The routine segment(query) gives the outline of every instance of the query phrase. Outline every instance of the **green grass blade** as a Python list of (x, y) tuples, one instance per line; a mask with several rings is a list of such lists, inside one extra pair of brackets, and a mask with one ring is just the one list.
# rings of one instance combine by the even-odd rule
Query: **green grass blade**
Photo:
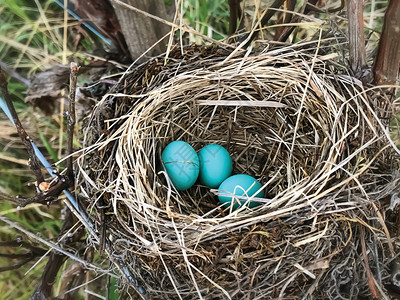
[[(53, 159), (53, 163), (54, 162), (60, 161), (59, 160), (57, 153), (50, 144), (43, 133), (42, 132), (40, 128), (39, 127), (37, 128), (39, 135), (39, 136), (42, 142), (48, 153), (51, 157)], [(61, 164), (60, 167), (62, 167)]]
[(14, 0), (5, 0), (5, 3), (8, 8), (16, 15), (18, 16), (26, 22), (31, 23), (31, 20), (25, 12), (21, 8), (19, 4)]

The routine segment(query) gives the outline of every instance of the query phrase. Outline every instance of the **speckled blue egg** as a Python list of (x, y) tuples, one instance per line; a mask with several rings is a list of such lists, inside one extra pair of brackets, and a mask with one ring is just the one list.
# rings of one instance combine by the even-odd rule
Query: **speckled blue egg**
[(232, 160), (227, 150), (223, 147), (219, 145), (215, 144), (209, 144), (201, 149), (198, 154), (200, 163), (200, 171), (199, 176), (200, 182), (210, 188), (216, 188), (227, 178), (231, 175), (232, 169)]
[[(246, 203), (247, 199), (239, 199), (233, 196), (234, 195), (238, 196), (262, 198), (263, 196), (263, 191), (259, 189), (262, 187), (261, 183), (251, 176), (244, 174), (240, 174), (229, 177), (223, 181), (219, 187), (219, 201), (224, 204), (227, 208), (233, 203), (233, 211)], [(254, 201), (251, 201), (246, 204), (247, 207), (252, 208), (260, 204)], [(257, 193), (258, 189), (260, 191)]]
[(190, 188), (196, 181), (198, 177), (199, 173), (199, 160), (198, 156), (196, 152), (188, 143), (181, 141), (175, 141), (168, 144), (162, 153), (162, 160), (166, 171), (172, 183), (177, 190), (182, 191)]

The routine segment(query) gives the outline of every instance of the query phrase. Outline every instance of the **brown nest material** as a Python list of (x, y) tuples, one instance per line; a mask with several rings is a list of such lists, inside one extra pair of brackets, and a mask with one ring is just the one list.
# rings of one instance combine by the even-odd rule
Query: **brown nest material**
[[(90, 200), (88, 205), (99, 231), (106, 228), (108, 243), (114, 256), (123, 260), (147, 291), (147, 297), (155, 299), (350, 299), (388, 294), (391, 267), (396, 247), (391, 238), (389, 199), (399, 180), (391, 173), (390, 158), (394, 151), (383, 120), (391, 115), (383, 109), (386, 99), (373, 100), (361, 82), (351, 77), (338, 62), (330, 40), (288, 46), (261, 44), (253, 51), (229, 51), (220, 46), (194, 46), (171, 51), (167, 60), (159, 58), (127, 71), (116, 86), (97, 103), (87, 120), (83, 154), (78, 160), (80, 194)], [(220, 205), (214, 191), (197, 183), (187, 191), (177, 192), (167, 181), (160, 162), (161, 151), (173, 140), (187, 141), (197, 150), (210, 143), (217, 143), (227, 148), (234, 162), (234, 174), (244, 173), (255, 177), (264, 185), (265, 195), (261, 205), (252, 209), (244, 208), (231, 212)]]

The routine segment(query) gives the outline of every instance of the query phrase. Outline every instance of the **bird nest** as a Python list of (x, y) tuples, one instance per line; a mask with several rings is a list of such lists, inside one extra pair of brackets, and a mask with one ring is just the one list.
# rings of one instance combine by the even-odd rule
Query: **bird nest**
[[(143, 286), (149, 299), (332, 299), (374, 296), (374, 288), (381, 292), (385, 291), (390, 275), (390, 259), (395, 249), (382, 214), (398, 181), (393, 177), (390, 161), (393, 152), (386, 128), (390, 113), (385, 110), (386, 98), (368, 91), (361, 82), (351, 77), (339, 62), (330, 40), (288, 46), (261, 43), (251, 51), (242, 51), (221, 46), (193, 46), (173, 49), (166, 58), (160, 57), (126, 71), (110, 92), (102, 97), (87, 118), (84, 128), (84, 150), (78, 161), (78, 183), (80, 195), (86, 197), (87, 205), (98, 231), (104, 233), (113, 259), (118, 258), (135, 276), (134, 284)], [(233, 160), (233, 174), (248, 174), (258, 179), (263, 185), (265, 196), (256, 207), (230, 210), (218, 203), (217, 192), (198, 183), (186, 191), (176, 191), (162, 168), (161, 153), (168, 143), (175, 140), (186, 141), (197, 151), (207, 144), (220, 144), (228, 150)]]

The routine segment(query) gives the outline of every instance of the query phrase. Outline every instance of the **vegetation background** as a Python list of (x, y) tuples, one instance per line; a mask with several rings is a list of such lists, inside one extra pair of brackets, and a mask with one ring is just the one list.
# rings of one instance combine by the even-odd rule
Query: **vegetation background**
[[(53, 164), (63, 158), (63, 150), (66, 139), (65, 132), (65, 125), (62, 115), (58, 113), (48, 116), (24, 101), (29, 82), (37, 74), (49, 66), (56, 64), (67, 65), (71, 60), (83, 64), (95, 59), (102, 59), (95, 54), (97, 49), (105, 47), (102, 41), (83, 27), (80, 22), (73, 18), (52, 0), (0, 0), (0, 63), (3, 68), (8, 66), (22, 78), (9, 77), (9, 89), (13, 97), (15, 107), (27, 131)], [(16, 195), (27, 195), (32, 194), (34, 178), (27, 166), (27, 154), (14, 129), (4, 114), (0, 112), (0, 192)], [(227, 0), (184, 0), (182, 5), (184, 21), (198, 32), (214, 39), (223, 39), (227, 37), (229, 26), (229, 8)], [(26, 229), (38, 236), (51, 240), (57, 237), (61, 224), (62, 202), (56, 202), (48, 207), (36, 204), (31, 204), (19, 210), (12, 202), (0, 200), (0, 214), (20, 224)], [(0, 273), (0, 299), (28, 299), (36, 287), (47, 259), (44, 255), (34, 259), (21, 267)], [(365, 33), (368, 38), (367, 51), (370, 61), (374, 54), (381, 29), (387, 1), (370, 0), (365, 2), (365, 12), (364, 17)], [(0, 269), (18, 263), (12, 255), (25, 253), (26, 249), (8, 246), (7, 243), (22, 234), (4, 223), (0, 222), (0, 254), (8, 254), (0, 257)], [(336, 15), (335, 21), (327, 15), (321, 14), (317, 16), (329, 27), (329, 22), (341, 22), (340, 26), (345, 33), (345, 15)], [(203, 39), (196, 35), (188, 35), (187, 42), (205, 43)], [(274, 1), (263, 1), (251, 0), (255, 6), (267, 7)], [(306, 26), (297, 36), (298, 41), (310, 35)], [(78, 86), (90, 82), (90, 77), (80, 76)], [(79, 297), (86, 300), (90, 293), (83, 288)], [(56, 290), (61, 288), (60, 272), (54, 285)], [(398, 136), (397, 123), (393, 119), (393, 134)], [(79, 147), (79, 128), (77, 128), (75, 146)], [(104, 295), (106, 288), (93, 292)], [(56, 104), (63, 110), (63, 101)], [(165, 3), (171, 8), (172, 0)], [(69, 261), (61, 269), (67, 269)]]

